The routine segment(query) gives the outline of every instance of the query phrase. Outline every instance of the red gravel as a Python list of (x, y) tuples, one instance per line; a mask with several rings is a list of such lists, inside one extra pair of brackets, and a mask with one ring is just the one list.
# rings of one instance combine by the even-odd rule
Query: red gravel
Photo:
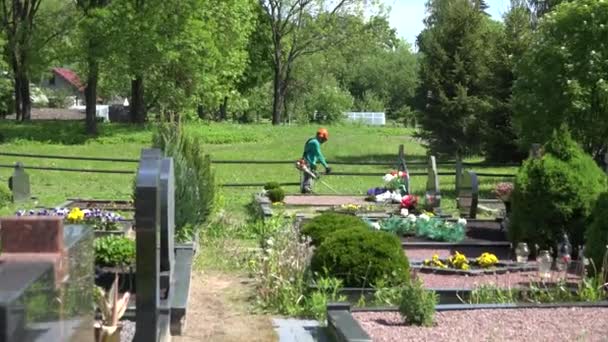
[(409, 260), (418, 260), (431, 259), (434, 254), (438, 254), (439, 258), (446, 258), (450, 256), (451, 252), (449, 248), (443, 249), (439, 248), (435, 249), (410, 248), (404, 251)]
[(401, 341), (431, 341), (435, 342), (448, 341), (508, 341), (512, 342), (521, 341), (582, 341), (591, 342), (608, 341), (608, 334), (605, 329), (608, 324), (608, 308), (553, 308), (549, 309), (521, 309), (449, 311), (436, 313), (435, 327), (426, 327), (406, 326), (402, 321), (399, 312), (358, 312), (352, 314), (374, 342)]
[[(418, 272), (417, 277), (421, 279), (426, 287), (431, 288), (474, 288), (480, 285), (491, 284), (506, 288), (527, 285), (531, 282), (540, 282), (537, 272), (519, 272), (491, 275), (479, 275), (473, 276), (426, 273)], [(550, 283), (554, 283), (565, 276), (563, 272), (552, 272), (552, 277), (544, 281)], [(568, 274), (566, 280), (569, 282), (577, 282), (580, 278), (572, 274)]]

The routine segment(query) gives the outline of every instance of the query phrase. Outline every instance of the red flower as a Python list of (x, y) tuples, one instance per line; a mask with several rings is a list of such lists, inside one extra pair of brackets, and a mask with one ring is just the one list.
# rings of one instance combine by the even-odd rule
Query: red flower
[(414, 209), (417, 204), (418, 200), (419, 199), (415, 196), (411, 195), (407, 195), (403, 197), (401, 203), (401, 208), (405, 208), (409, 210)]

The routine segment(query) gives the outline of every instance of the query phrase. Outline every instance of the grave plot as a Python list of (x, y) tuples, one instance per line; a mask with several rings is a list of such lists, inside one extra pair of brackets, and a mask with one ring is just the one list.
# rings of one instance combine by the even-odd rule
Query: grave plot
[[(66, 231), (82, 230), (90, 233), (90, 245), (86, 248), (89, 258), (73, 259), (75, 269), (85, 269), (88, 278), (87, 289), (80, 300), (91, 308), (95, 297), (91, 291), (96, 285), (106, 296), (106, 305), (118, 307), (120, 313), (115, 323), (109, 316), (112, 310), (97, 302), (97, 312), (89, 312), (89, 321), (85, 325), (88, 337), (80, 337), (74, 341), (93, 341), (93, 318), (97, 320), (96, 339), (103, 331), (117, 329), (123, 340), (148, 341), (167, 341), (171, 335), (180, 335), (186, 323), (186, 309), (189, 296), (192, 262), (196, 249), (196, 242), (182, 244), (174, 242), (174, 225), (175, 215), (173, 162), (171, 158), (163, 158), (160, 150), (143, 150), (137, 179), (136, 194), (137, 199), (133, 204), (126, 201), (71, 200), (53, 209), (38, 209), (18, 212), (16, 216), (1, 225), (10, 227), (10, 220), (24, 222), (49, 220), (66, 227)], [(29, 238), (20, 236), (11, 229), (1, 229), (3, 234), (13, 233), (0, 241), (17, 247)], [(59, 339), (25, 339), (22, 341), (73, 341), (58, 334)], [(1, 258), (13, 259), (10, 248), (3, 248)], [(118, 293), (119, 303), (112, 303), (112, 293)], [(71, 242), (76, 236), (71, 233), (65, 236)], [(23, 256), (32, 259), (31, 253)], [(5, 339), (0, 341), (14, 341), (14, 339)], [(0, 268), (7, 264), (0, 262)], [(0, 285), (0, 299), (3, 292)], [(15, 325), (9, 321), (6, 326)]]

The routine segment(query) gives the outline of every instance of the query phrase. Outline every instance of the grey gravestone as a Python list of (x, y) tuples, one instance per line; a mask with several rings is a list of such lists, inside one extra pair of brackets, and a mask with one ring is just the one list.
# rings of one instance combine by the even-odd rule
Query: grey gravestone
[(151, 149), (142, 151), (136, 183), (135, 219), (136, 235), (136, 276), (137, 290), (136, 313), (136, 329), (134, 341), (139, 342), (150, 342), (159, 340), (160, 330), (159, 304), (160, 298), (159, 284), (160, 262), (159, 248), (160, 236), (160, 159), (153, 157), (158, 154)]
[(462, 175), (460, 182), (460, 186), (458, 194), (458, 207), (460, 210), (461, 215), (463, 215), (473, 219), (476, 218), (477, 209), (478, 201), (478, 182), (477, 177), (475, 173), (471, 171), (465, 171)]
[(17, 162), (12, 176), (9, 179), (9, 187), (12, 193), (13, 202), (25, 201), (29, 200), (31, 196), (30, 191), (30, 184), (29, 175), (25, 171), (22, 163)]
[[(161, 239), (160, 253), (161, 288), (170, 289), (173, 277), (174, 259), (175, 252), (174, 243), (175, 208), (174, 195), (175, 191), (174, 184), (174, 170), (172, 158), (165, 158), (161, 160), (160, 173), (160, 201), (161, 221), (160, 225), (161, 231), (160, 241)], [(167, 298), (170, 302), (170, 295), (173, 291), (167, 291)]]
[(429, 156), (428, 174), (426, 187), (427, 195), (433, 196), (435, 200), (431, 209), (438, 208), (440, 207), (441, 193), (440, 194), (439, 180), (435, 156)]

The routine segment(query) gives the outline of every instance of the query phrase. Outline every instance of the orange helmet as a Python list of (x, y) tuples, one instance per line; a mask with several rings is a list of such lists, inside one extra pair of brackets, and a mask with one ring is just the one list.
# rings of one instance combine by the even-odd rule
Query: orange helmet
[(329, 136), (327, 129), (323, 128), (319, 128), (317, 132), (317, 137), (322, 138), (326, 140), (328, 140)]

